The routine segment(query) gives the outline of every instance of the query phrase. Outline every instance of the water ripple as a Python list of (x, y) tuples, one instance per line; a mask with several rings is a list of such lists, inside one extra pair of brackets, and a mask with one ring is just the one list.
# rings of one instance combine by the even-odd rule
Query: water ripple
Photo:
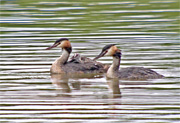
[[(179, 78), (179, 62), (179, 33), (178, 12), (180, 12), (177, 0), (160, 1), (156, 0), (142, 1), (91, 1), (92, 2), (84, 1), (60, 1), (56, 2), (48, 1), (43, 2), (39, 1), (27, 1), (21, 2), (4, 0), (2, 3), (1, 9), (2, 13), (0, 21), (1, 25), (1, 51), (0, 55), (1, 59), (0, 84), (0, 96), (1, 100), (0, 105), (0, 122), (59, 122), (81, 122), (94, 123), (98, 122), (102, 123), (119, 122), (133, 122), (137, 123), (156, 122), (178, 122), (180, 117), (179, 106)], [(60, 75), (55, 79), (50, 73), (51, 64), (62, 54), (60, 48), (55, 48), (51, 50), (44, 50), (55, 42), (54, 41), (62, 37), (69, 38), (72, 44), (73, 48), (71, 56), (75, 53), (81, 53), (81, 55), (93, 58), (101, 52), (103, 46), (114, 43), (122, 50), (122, 54), (121, 67), (140, 66), (152, 69), (164, 75), (166, 78), (153, 80), (139, 81), (128, 81), (122, 80), (114, 86), (113, 82), (109, 82), (106, 78), (105, 74), (99, 75), (73, 76), (67, 79), (63, 79), (66, 75)], [(112, 58), (108, 56), (97, 60), (107, 65), (112, 63)]]

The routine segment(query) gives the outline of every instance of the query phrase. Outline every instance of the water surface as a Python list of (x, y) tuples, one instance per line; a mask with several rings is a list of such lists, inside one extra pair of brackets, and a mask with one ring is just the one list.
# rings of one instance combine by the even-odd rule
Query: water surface
[[(0, 122), (59, 122), (65, 123), (72, 122), (88, 122), (113, 123), (117, 122), (132, 123), (130, 122), (143, 123), (155, 122), (162, 123), (176, 123), (180, 122), (180, 118), (179, 102), (180, 98), (179, 93), (180, 82), (179, 37), (179, 0), (170, 0), (162, 1), (156, 0), (112, 1), (105, 0), (91, 1), (87, 1), (79, 0), (78, 2), (70, 0), (66, 1), (45, 0), (31, 1), (24, 2), (15, 0), (11, 1), (3, 0), (1, 6), (1, 52), (0, 91), (1, 99)], [(57, 48), (50, 50), (45, 50), (48, 46), (52, 45), (54, 41), (63, 37), (69, 38), (73, 47), (72, 55), (75, 53), (81, 53), (81, 55), (93, 58), (99, 53), (104, 45), (114, 43), (121, 49), (123, 54), (121, 67), (142, 66), (153, 69), (167, 77), (161, 79), (142, 81), (106, 80), (105, 75), (87, 75), (79, 77), (68, 77), (65, 75), (50, 75), (49, 69), (53, 61), (60, 56), (61, 50)], [(111, 64), (113, 58), (109, 57), (103, 57), (97, 61), (107, 64)]]

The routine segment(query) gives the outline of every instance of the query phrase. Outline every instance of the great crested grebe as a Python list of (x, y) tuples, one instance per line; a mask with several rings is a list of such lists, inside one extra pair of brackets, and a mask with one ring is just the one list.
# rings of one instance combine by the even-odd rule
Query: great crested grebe
[(55, 61), (52, 65), (50, 70), (52, 74), (53, 73), (86, 73), (105, 73), (107, 70), (106, 65), (101, 64), (103, 63), (97, 62), (96, 61), (89, 59), (91, 58), (82, 57), (78, 54), (72, 57), (70, 61), (68, 61), (68, 59), (72, 50), (71, 44), (69, 40), (70, 39), (64, 38), (60, 38), (51, 46), (45, 49), (47, 50), (51, 49), (55, 47), (59, 47), (62, 48), (62, 55), (58, 58)]
[(119, 70), (121, 58), (121, 50), (116, 47), (115, 44), (108, 44), (110, 45), (106, 45), (102, 50), (100, 54), (96, 57), (93, 59), (95, 60), (99, 58), (104, 56), (105, 54), (109, 56), (112, 56), (113, 58), (113, 62), (111, 66), (109, 68), (107, 72), (107, 75), (105, 75), (109, 78), (116, 78), (128, 80), (141, 80), (152, 79), (156, 79), (164, 77), (165, 76), (161, 75), (158, 73), (150, 69), (142, 67), (134, 67), (122, 68)]

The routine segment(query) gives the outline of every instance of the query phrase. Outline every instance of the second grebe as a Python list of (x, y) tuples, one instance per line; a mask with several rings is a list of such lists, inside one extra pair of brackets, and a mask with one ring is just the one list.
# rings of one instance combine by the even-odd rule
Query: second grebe
[(141, 80), (152, 79), (156, 79), (164, 77), (165, 76), (161, 75), (158, 73), (150, 69), (142, 67), (133, 67), (123, 68), (119, 70), (121, 58), (121, 50), (116, 47), (115, 44), (109, 44), (111, 45), (107, 45), (103, 48), (101, 53), (96, 57), (93, 59), (95, 60), (99, 58), (104, 56), (105, 54), (109, 56), (112, 56), (113, 58), (113, 62), (109, 69), (108, 69), (107, 73), (107, 77), (110, 78), (116, 78), (128, 80)]
[(51, 73), (103, 73), (107, 71), (107, 70), (106, 66), (101, 63), (91, 60), (90, 58), (82, 57), (78, 54), (72, 57), (70, 61), (68, 61), (68, 59), (72, 50), (71, 44), (69, 40), (66, 38), (62, 38), (58, 40), (50, 47), (46, 48), (47, 50), (51, 49), (55, 47), (58, 47), (62, 48), (62, 55), (58, 58), (55, 61), (52, 65), (51, 68)]

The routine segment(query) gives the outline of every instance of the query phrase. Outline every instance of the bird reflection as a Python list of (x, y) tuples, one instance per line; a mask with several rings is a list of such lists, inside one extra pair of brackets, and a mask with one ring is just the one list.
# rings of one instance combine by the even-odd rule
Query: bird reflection
[[(72, 90), (72, 88), (78, 90), (82, 89), (81, 88), (81, 84), (80, 81), (77, 81), (81, 78), (84, 78), (84, 74), (83, 76), (72, 74), (71, 75), (67, 74), (51, 74), (51, 79), (52, 83), (56, 88), (56, 89), (58, 92), (58, 96), (69, 97), (71, 97), (71, 94), (70, 94)], [(119, 79), (108, 79), (107, 77), (107, 83), (109, 87), (111, 94), (107, 94), (111, 97), (108, 98), (120, 98), (121, 96), (121, 94), (119, 86)], [(92, 78), (92, 75), (87, 76), (86, 74), (86, 78)], [(76, 80), (74, 81), (69, 82), (69, 78), (70, 79)], [(100, 76), (96, 78), (100, 78), (103, 76)]]
[(120, 98), (121, 96), (121, 94), (119, 84), (119, 79), (116, 78), (112, 79), (108, 79), (107, 77), (106, 81), (107, 79), (107, 83), (111, 92), (111, 93), (110, 97), (113, 98)]
[[(72, 95), (68, 93), (71, 93), (71, 88), (75, 89), (76, 90), (80, 90), (81, 88), (81, 84), (79, 80), (81, 78), (90, 78), (88, 79), (94, 78), (95, 74), (65, 74), (61, 73), (63, 74), (51, 74), (51, 79), (52, 83), (56, 88), (56, 89), (61, 96), (63, 95), (64, 96), (68, 96)], [(69, 83), (69, 79), (75, 80), (72, 83), (72, 81), (70, 82)], [(96, 76), (96, 78), (100, 77), (99, 78), (103, 76)]]
[(55, 89), (59, 92), (57, 93), (60, 93), (61, 96), (69, 96), (69, 94), (67, 94), (71, 92), (71, 90), (69, 84), (68, 85), (69, 77), (68, 76), (64, 74), (65, 75), (59, 74), (51, 74), (51, 78), (52, 84), (57, 88)]

